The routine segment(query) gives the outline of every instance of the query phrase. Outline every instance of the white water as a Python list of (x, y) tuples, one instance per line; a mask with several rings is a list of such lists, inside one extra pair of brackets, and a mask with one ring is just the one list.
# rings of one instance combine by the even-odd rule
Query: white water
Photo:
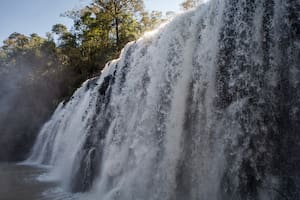
[[(60, 181), (65, 189), (76, 191), (89, 190), (86, 194), (87, 199), (115, 200), (119, 199), (126, 200), (142, 199), (146, 200), (189, 199), (193, 200), (238, 199), (245, 197), (252, 199), (254, 194), (265, 199), (272, 199), (275, 193), (260, 188), (272, 178), (270, 174), (262, 175), (258, 161), (265, 151), (270, 122), (261, 121), (265, 108), (272, 107), (274, 103), (266, 104), (272, 97), (263, 95), (275, 91), (278, 83), (276, 76), (277, 65), (267, 64), (265, 57), (276, 63), (275, 53), (281, 55), (280, 47), (269, 41), (271, 45), (265, 50), (262, 41), (267, 40), (263, 32), (269, 30), (271, 35), (282, 31), (273, 27), (281, 22), (277, 12), (270, 19), (272, 23), (265, 25), (264, 19), (268, 11), (264, 1), (255, 1), (248, 4), (244, 1), (233, 2), (220, 0), (211, 0), (190, 12), (184, 13), (154, 32), (147, 34), (136, 42), (129, 43), (124, 49), (119, 59), (108, 64), (99, 78), (86, 81), (66, 105), (60, 104), (50, 120), (45, 124), (41, 131), (30, 156), (26, 162), (53, 166), (46, 179)], [(254, 175), (258, 192), (246, 192), (242, 189), (252, 189), (248, 184)], [(280, 1), (276, 1), (273, 6), (282, 13), (286, 12)], [(252, 139), (259, 134), (260, 139), (254, 142), (256, 146), (252, 147)], [(251, 102), (252, 98), (257, 99), (258, 104)], [(267, 110), (272, 119), (273, 114)], [(264, 167), (270, 163), (266, 160)], [(249, 173), (248, 164), (251, 169)]]

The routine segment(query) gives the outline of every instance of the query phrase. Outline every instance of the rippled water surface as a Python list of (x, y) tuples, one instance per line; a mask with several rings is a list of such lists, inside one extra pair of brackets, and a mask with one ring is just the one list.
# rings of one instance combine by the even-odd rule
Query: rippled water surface
[(56, 183), (52, 182), (47, 182), (39, 181), (38, 178), (41, 174), (42, 175), (47, 172), (47, 169), (30, 166), (11, 164), (4, 163), (0, 163), (0, 200), (66, 200), (75, 199), (75, 197), (63, 191), (58, 187)]

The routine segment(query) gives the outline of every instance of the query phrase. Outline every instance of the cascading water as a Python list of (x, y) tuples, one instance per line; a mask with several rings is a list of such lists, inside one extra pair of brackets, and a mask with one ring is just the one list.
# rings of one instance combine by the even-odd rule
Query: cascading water
[(300, 2), (295, 0), (211, 0), (192, 11), (178, 16), (155, 32), (147, 34), (141, 39), (126, 46), (119, 59), (107, 64), (100, 77), (85, 82), (68, 103), (60, 105), (50, 120), (44, 126), (40, 133), (28, 162), (54, 165), (48, 177), (60, 180), (65, 187), (75, 192), (87, 191), (87, 199), (119, 200), (186, 200), (278, 199), (300, 199), (300, 138), (298, 132), (300, 128), (300, 21)]

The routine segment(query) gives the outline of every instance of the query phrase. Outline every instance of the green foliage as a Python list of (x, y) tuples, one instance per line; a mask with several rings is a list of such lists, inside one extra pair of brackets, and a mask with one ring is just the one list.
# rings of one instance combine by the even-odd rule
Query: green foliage
[(5, 40), (4, 45), (0, 50), (0, 109), (0, 126), (3, 127), (0, 136), (0, 145), (9, 152), (6, 154), (0, 154), (0, 160), (8, 158), (14, 160), (18, 160), (24, 158), (33, 140), (35, 135), (42, 124), (50, 115), (53, 110), (57, 105), (57, 99), (61, 100), (68, 95), (65, 87), (62, 87), (61, 81), (63, 80), (61, 67), (58, 56), (55, 43), (39, 36), (36, 34), (31, 34), (29, 37), (18, 33), (13, 33)]
[(53, 32), (58, 35), (62, 35), (66, 33), (67, 31), (67, 27), (65, 25), (61, 24), (55, 24), (57, 25), (53, 25), (52, 29), (52, 33)]
[(146, 31), (152, 30), (158, 26), (160, 24), (166, 20), (162, 17), (162, 12), (158, 11), (153, 11), (150, 13), (145, 11), (142, 13), (142, 17), (140, 23), (141, 29), (141, 33), (145, 32)]
[(182, 10), (188, 10), (195, 7), (199, 4), (200, 0), (185, 0), (184, 2), (180, 4)]
[[(160, 12), (154, 11), (150, 14), (144, 10), (144, 4), (142, 0), (94, 0), (91, 4), (80, 10), (70, 10), (63, 15), (73, 19), (74, 23), (73, 34), (65, 32), (63, 34), (55, 32), (59, 37), (60, 44), (65, 44), (59, 47), (65, 49), (69, 48), (68, 51), (63, 51), (70, 60), (77, 60), (72, 65), (73, 68), (77, 68), (78, 72), (84, 74), (85, 78), (99, 73), (106, 62), (117, 57), (125, 44), (138, 38), (147, 30), (154, 28), (157, 24), (162, 22), (162, 13)], [(73, 47), (69, 41), (72, 36)], [(78, 53), (80, 53), (80, 59), (78, 62)], [(73, 54), (77, 55), (74, 58)], [(74, 45), (76, 42), (77, 46)]]

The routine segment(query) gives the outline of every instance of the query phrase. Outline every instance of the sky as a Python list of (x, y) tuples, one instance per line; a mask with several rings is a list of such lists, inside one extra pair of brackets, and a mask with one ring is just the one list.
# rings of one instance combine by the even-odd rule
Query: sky
[[(23, 34), (28, 35), (32, 33), (36, 33), (44, 37), (46, 32), (51, 31), (52, 25), (59, 23), (66, 24), (69, 28), (72, 24), (72, 20), (65, 17), (60, 17), (60, 13), (61, 14), (68, 10), (75, 8), (79, 8), (83, 6), (88, 4), (92, 0), (0, 0), (0, 45), (2, 45), (2, 41), (6, 39), (10, 34), (14, 32), (18, 32)], [(184, 0), (144, 0), (147, 11), (158, 10), (163, 12), (172, 11), (179, 11), (179, 4)]]

